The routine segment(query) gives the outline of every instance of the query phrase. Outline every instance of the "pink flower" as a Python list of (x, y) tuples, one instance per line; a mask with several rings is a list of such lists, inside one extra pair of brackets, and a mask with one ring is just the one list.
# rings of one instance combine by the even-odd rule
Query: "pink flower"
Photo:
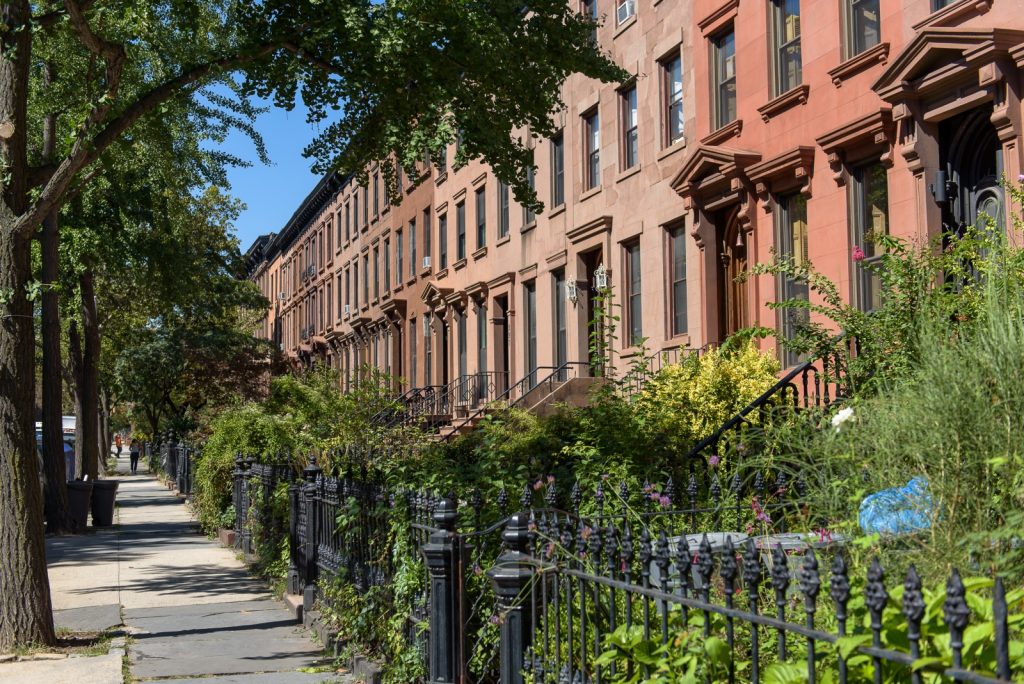
[(535, 531), (537, 528), (536, 523), (532, 521), (531, 520), (528, 524), (528, 530), (531, 531)]
[(659, 500), (659, 503), (662, 508), (669, 508), (671, 504), (670, 497), (662, 495)]
[(1020, 182), (1024, 182), (1024, 174), (1019, 174), (1017, 180)]
[(537, 480), (533, 485), (533, 489), (536, 491), (542, 489), (545, 483), (541, 480)]
[(555, 476), (551, 475), (547, 475), (546, 480), (548, 484), (551, 484), (555, 482)]
[(717, 454), (711, 456), (708, 462), (711, 468), (717, 467), (720, 462), (720, 458)]
[(657, 492), (652, 491), (649, 495), (650, 500), (656, 503), (660, 501), (660, 494)]
[(854, 246), (851, 257), (853, 261), (858, 262), (863, 261), (866, 256), (864, 250), (859, 246)]

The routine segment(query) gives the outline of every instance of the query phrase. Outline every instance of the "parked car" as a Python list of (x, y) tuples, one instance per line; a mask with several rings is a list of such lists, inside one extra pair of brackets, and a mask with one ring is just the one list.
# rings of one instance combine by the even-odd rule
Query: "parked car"
[[(74, 452), (75, 448), (75, 437), (76, 421), (75, 416), (64, 416), (62, 430), (67, 479), (70, 481), (75, 479), (76, 473), (74, 472), (75, 462)], [(43, 440), (42, 423), (36, 422), (35, 429), (37, 452), (41, 482), (45, 481), (45, 476), (42, 444)]]

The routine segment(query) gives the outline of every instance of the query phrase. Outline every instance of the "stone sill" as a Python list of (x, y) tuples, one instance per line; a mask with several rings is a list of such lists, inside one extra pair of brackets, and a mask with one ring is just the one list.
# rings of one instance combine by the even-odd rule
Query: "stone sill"
[(579, 196), (579, 201), (582, 202), (598, 194), (602, 191), (603, 187), (600, 184), (586, 191)]
[(472, 253), (472, 257), (475, 261), (480, 259), (486, 256), (488, 250), (487, 246), (482, 246)]
[(807, 84), (802, 84), (791, 89), (773, 99), (764, 105), (758, 108), (758, 112), (765, 123), (769, 122), (771, 118), (799, 104), (803, 105), (807, 103), (810, 86)]
[(856, 74), (877, 64), (883, 64), (887, 61), (889, 49), (889, 42), (882, 42), (854, 56), (828, 72), (836, 88), (841, 87), (843, 82)]
[(660, 161), (686, 148), (686, 139), (685, 135), (668, 146), (659, 151), (656, 158)]
[(621, 172), (617, 177), (615, 182), (619, 183), (639, 173), (642, 167), (641, 163), (638, 163), (633, 166)]
[(548, 215), (549, 220), (565, 212), (566, 208), (565, 202), (563, 202), (551, 209)]

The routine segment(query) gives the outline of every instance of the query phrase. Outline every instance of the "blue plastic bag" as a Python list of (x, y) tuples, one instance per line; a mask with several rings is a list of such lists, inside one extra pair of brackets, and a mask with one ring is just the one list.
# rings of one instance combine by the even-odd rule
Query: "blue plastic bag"
[(902, 535), (929, 529), (933, 505), (926, 480), (922, 478), (913, 478), (905, 486), (882, 490), (866, 497), (861, 503), (859, 511), (859, 524), (866, 534)]

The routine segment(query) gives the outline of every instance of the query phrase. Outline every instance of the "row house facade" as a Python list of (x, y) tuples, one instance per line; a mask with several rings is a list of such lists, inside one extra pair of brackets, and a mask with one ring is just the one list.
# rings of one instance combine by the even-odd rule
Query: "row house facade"
[(579, 10), (604, 19), (594, 38), (633, 77), (624, 84), (603, 84), (575, 75), (564, 84), (565, 109), (556, 115), (559, 132), (553, 139), (531, 139), (536, 170), (529, 179), (546, 207), (539, 215), (526, 210), (481, 161), (453, 169), (454, 145), (401, 180), (401, 202), (388, 196), (379, 168), (368, 168), (365, 182), (335, 173), (322, 179), (279, 233), (258, 240), (250, 251), (250, 274), (272, 302), (262, 330), (297, 364), (320, 360), (349, 374), (364, 362), (403, 379), (406, 388), (442, 385), (469, 375), (488, 376), (498, 388), (550, 368), (587, 360), (596, 285), (609, 283), (620, 320), (615, 342), (617, 363), (627, 365), (638, 354), (702, 347), (750, 325), (789, 328), (769, 302), (808, 295), (803, 284), (747, 274), (753, 265), (780, 255), (811, 264), (838, 283), (845, 297), (867, 310), (878, 304), (878, 287), (862, 265), (879, 257), (871, 237), (885, 233), (919, 241), (993, 217), (1006, 226), (1011, 208), (1001, 182), (1021, 175), (1021, 111), (1024, 22), (1016, 0), (586, 0)]

